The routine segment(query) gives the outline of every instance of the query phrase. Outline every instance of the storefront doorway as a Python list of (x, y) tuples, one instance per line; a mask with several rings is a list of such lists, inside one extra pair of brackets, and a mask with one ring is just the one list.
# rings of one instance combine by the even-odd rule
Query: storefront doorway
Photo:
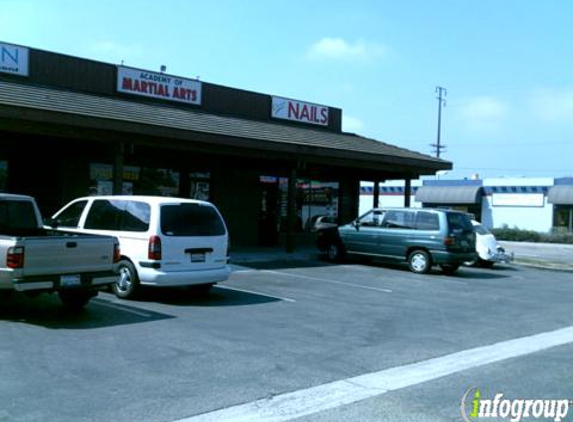
[[(279, 185), (279, 178), (271, 176), (260, 176), (259, 180), (260, 196), (260, 203), (258, 223), (259, 243), (260, 246), (276, 246), (279, 242), (279, 234), (281, 223), (284, 218), (282, 218), (281, 205), (287, 203), (281, 197), (281, 191)], [(284, 211), (286, 217), (286, 205)]]

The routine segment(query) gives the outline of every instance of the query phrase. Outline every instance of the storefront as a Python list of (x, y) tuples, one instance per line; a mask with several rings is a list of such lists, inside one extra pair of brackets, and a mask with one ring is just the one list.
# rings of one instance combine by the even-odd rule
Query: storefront
[(343, 222), (355, 218), (358, 212), (360, 180), (413, 179), (451, 168), (451, 163), (356, 135), (341, 132), (342, 109), (231, 88), (166, 74), (87, 60), (0, 42), (0, 137), (0, 189), (5, 192), (30, 194), (36, 197), (44, 214), (48, 215), (74, 197), (99, 194), (153, 194), (210, 200), (218, 206), (227, 221), (234, 245), (275, 245), (282, 242), (291, 251), (298, 233), (307, 232), (313, 218), (321, 214), (332, 216)]
[(559, 184), (550, 188), (548, 194), (548, 202), (554, 204), (553, 225), (553, 229), (559, 231), (573, 233), (573, 184), (565, 185), (567, 184)]

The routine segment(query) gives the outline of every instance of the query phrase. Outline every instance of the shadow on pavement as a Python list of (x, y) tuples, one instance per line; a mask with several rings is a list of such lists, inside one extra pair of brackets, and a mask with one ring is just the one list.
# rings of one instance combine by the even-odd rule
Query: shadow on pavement
[(277, 260), (271, 261), (249, 262), (237, 263), (238, 266), (249, 268), (261, 270), (293, 269), (296, 268), (307, 268), (326, 267), (336, 265), (331, 263), (324, 260), (319, 260), (318, 258), (311, 260)]
[(498, 271), (495, 269), (478, 269), (463, 267), (461, 267), (455, 274), (451, 275), (447, 275), (437, 269), (436, 275), (441, 275), (447, 277), (454, 277), (460, 279), (480, 279), (484, 280), (495, 279), (512, 279), (512, 275), (508, 273), (504, 274), (505, 271)]
[(136, 299), (131, 303), (144, 302), (153, 302), (177, 306), (215, 307), (244, 306), (262, 304), (276, 302), (280, 302), (280, 299), (256, 293), (237, 290), (230, 288), (214, 286), (209, 293), (203, 293), (196, 291), (192, 288), (149, 288), (143, 289)]
[(0, 321), (9, 321), (34, 325), (52, 329), (90, 329), (140, 323), (175, 318), (170, 315), (142, 309), (126, 304), (112, 302), (104, 298), (101, 294), (97, 297), (91, 299), (83, 310), (71, 310), (63, 306), (56, 295), (43, 294), (35, 298), (31, 298), (19, 293), (15, 293), (8, 298), (3, 298), (0, 303)]
[(520, 270), (519, 268), (511, 265), (503, 264), (497, 264), (490, 268), (484, 268), (476, 267), (479, 269), (485, 271), (501, 273), (508, 272), (506, 273), (515, 272), (519, 272)]
[[(453, 277), (467, 279), (495, 279), (510, 278), (511, 275), (502, 273), (507, 272), (519, 271), (511, 267), (494, 267), (490, 269), (462, 266), (452, 275), (447, 275), (441, 270), (439, 266), (435, 265), (430, 272), (426, 276), (434, 277), (439, 276), (448, 277)], [(408, 273), (411, 273), (407, 263), (395, 261), (375, 259), (368, 260), (366, 259), (355, 259), (351, 261), (347, 261), (347, 263), (357, 263), (369, 265), (375, 267), (391, 269)]]
[(110, 294), (101, 293), (96, 297), (91, 299), (84, 309), (73, 311), (63, 306), (56, 295), (43, 294), (33, 298), (20, 293), (14, 293), (8, 298), (1, 298), (0, 303), (0, 321), (8, 321), (35, 325), (53, 329), (90, 329), (155, 321), (174, 318), (175, 316), (138, 307), (138, 303), (151, 302), (175, 306), (202, 307), (215, 307), (244, 306), (280, 302), (281, 299), (252, 292), (233, 290), (229, 288), (214, 286), (210, 293), (200, 293), (189, 288), (169, 288), (155, 289), (149, 288), (143, 289), (137, 298), (129, 301), (118, 300)]

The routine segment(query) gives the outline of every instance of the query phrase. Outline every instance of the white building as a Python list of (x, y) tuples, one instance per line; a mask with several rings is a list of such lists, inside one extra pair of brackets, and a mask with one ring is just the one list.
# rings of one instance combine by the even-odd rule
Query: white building
[[(566, 230), (573, 233), (573, 178), (490, 178), (492, 179), (460, 180), (416, 180), (411, 182), (410, 207), (435, 207), (456, 209), (472, 213), (485, 225), (490, 228), (508, 227), (547, 232), (553, 229)], [(405, 185), (403, 181), (390, 181), (379, 184), (379, 207), (399, 207), (404, 206)], [(363, 182), (361, 186), (360, 207), (360, 215), (372, 208), (374, 201), (374, 183)]]

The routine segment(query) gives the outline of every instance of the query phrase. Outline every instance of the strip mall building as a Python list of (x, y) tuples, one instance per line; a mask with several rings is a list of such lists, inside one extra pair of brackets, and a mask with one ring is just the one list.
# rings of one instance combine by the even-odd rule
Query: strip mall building
[(282, 241), (290, 251), (296, 242), (296, 233), (303, 231), (314, 210), (320, 209), (344, 222), (358, 216), (360, 180), (380, 181), (392, 179), (410, 180), (452, 168), (451, 163), (354, 134), (341, 132), (342, 109), (232, 88), (166, 74), (105, 63), (0, 42), (0, 191), (29, 194), (36, 197), (43, 213), (47, 216), (73, 198), (91, 194), (156, 194), (209, 200), (218, 206), (226, 219), (234, 245), (274, 245)]

